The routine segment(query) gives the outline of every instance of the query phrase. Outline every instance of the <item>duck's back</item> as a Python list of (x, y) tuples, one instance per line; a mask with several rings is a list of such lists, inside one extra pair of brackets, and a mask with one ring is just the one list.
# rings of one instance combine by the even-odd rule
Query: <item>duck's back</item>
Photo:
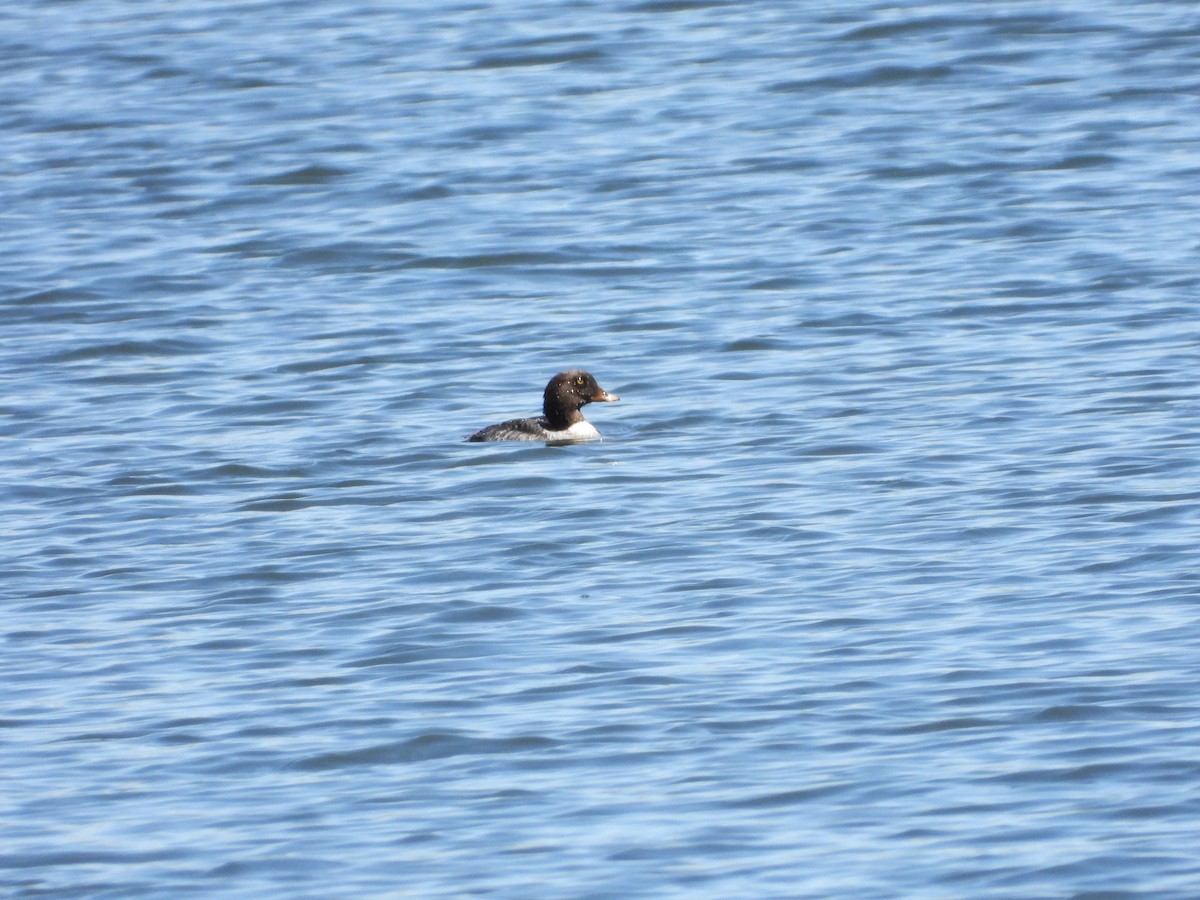
[(530, 418), (514, 419), (485, 427), (468, 438), (468, 442), (502, 441), (511, 440), (536, 441), (543, 441), (548, 439), (549, 433), (543, 416)]

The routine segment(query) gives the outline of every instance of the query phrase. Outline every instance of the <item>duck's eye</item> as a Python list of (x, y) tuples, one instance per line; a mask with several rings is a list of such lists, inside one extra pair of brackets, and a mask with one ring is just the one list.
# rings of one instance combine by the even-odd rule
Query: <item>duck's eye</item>
[(582, 376), (575, 378), (575, 383), (580, 386), (582, 386), (585, 384), (585, 380)]

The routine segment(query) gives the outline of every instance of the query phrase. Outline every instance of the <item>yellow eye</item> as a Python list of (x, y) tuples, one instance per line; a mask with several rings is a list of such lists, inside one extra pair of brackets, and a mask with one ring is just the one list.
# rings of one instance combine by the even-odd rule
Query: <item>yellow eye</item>
[(585, 381), (586, 380), (582, 377), (577, 377), (576, 380), (576, 384), (580, 386), (584, 385)]

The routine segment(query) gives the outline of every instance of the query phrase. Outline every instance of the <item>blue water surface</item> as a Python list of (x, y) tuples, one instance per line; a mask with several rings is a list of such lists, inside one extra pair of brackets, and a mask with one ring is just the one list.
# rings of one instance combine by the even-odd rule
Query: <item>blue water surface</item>
[[(12, 897), (1193, 897), (1200, 894), (1200, 389), (1200, 23), (1191, 4), (1168, 2), (839, 3), (535, 0), (433, 4), (31, 0), (0, 11), (0, 528), (0, 892)], [(605, 441), (571, 446), (463, 443), (481, 425), (536, 411), (549, 376), (578, 365), (624, 401), (586, 408)]]

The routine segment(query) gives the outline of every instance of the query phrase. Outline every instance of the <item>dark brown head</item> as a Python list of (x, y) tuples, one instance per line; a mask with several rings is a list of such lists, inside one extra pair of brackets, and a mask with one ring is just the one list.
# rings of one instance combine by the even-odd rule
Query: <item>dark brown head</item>
[(544, 393), (543, 413), (551, 428), (565, 428), (583, 419), (580, 409), (589, 402), (615, 402), (621, 398), (602, 389), (590, 373), (580, 370), (572, 370), (556, 374), (548, 383)]

